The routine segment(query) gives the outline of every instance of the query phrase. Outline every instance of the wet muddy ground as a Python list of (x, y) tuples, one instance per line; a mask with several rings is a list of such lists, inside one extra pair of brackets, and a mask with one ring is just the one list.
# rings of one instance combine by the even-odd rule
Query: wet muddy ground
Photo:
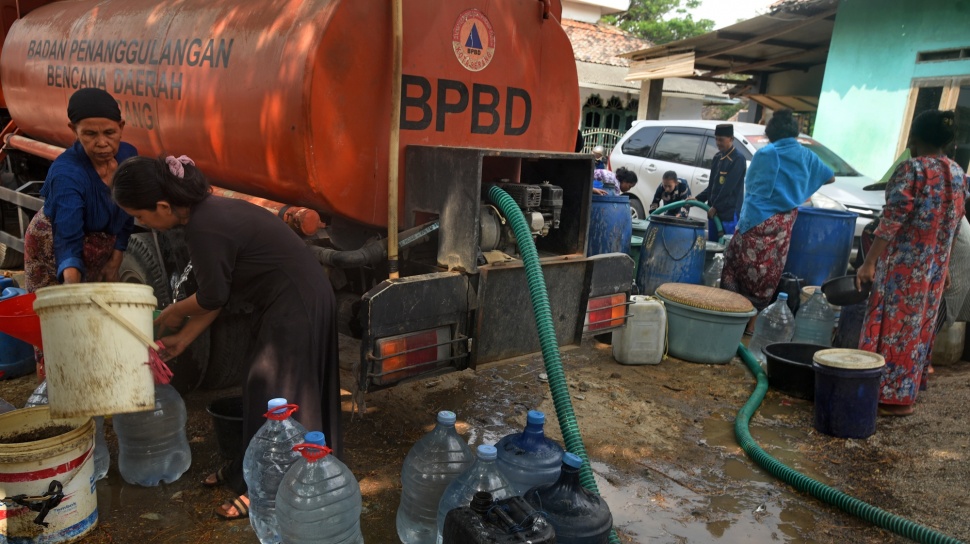
[[(564, 365), (578, 422), (600, 489), (612, 510), (615, 525), (624, 543), (763, 542), (877, 543), (906, 541), (835, 509), (774, 479), (748, 459), (734, 439), (734, 417), (755, 387), (751, 375), (737, 359), (726, 365), (700, 365), (669, 359), (656, 366), (622, 366), (613, 361), (609, 346), (592, 341), (564, 354)], [(877, 433), (866, 440), (834, 439), (812, 430), (812, 404), (770, 391), (751, 426), (753, 437), (774, 457), (799, 471), (885, 509), (964, 540), (970, 539), (970, 503), (965, 492), (970, 479), (970, 420), (964, 416), (970, 400), (970, 362), (938, 369), (912, 418), (879, 420)], [(396, 543), (394, 520), (399, 498), (401, 462), (411, 445), (433, 426), (436, 411), (449, 408), (459, 415), (458, 431), (473, 445), (492, 443), (523, 426), (527, 409), (538, 408), (547, 413), (547, 435), (561, 439), (547, 384), (539, 378), (544, 369), (539, 356), (407, 384), (367, 395), (365, 413), (352, 416), (349, 392), (344, 394), (346, 461), (359, 480), (363, 496), (362, 528), (367, 543)], [(203, 488), (198, 482), (222, 463), (209, 415), (204, 411), (207, 403), (237, 391), (196, 391), (186, 396), (193, 467), (177, 482), (152, 489), (126, 485), (118, 475), (116, 438), (107, 424), (112, 463), (108, 478), (97, 483), (100, 523), (84, 543), (182, 543), (211, 542), (258, 543), (246, 520), (227, 522), (215, 517), (212, 511), (229, 496), (228, 491)], [(33, 376), (0, 382), (0, 397), (21, 406), (34, 386)], [(355, 341), (342, 337), (341, 356), (349, 361), (358, 354)], [(349, 390), (353, 382), (348, 372), (344, 388)]]

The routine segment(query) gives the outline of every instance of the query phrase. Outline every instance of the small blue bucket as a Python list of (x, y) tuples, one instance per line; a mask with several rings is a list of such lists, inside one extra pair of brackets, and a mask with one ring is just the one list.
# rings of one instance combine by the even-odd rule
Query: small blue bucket
[(630, 246), (632, 231), (632, 218), (630, 214), (629, 199), (628, 195), (609, 196), (593, 195), (589, 228), (587, 256), (611, 253), (630, 253)]
[(885, 364), (883, 357), (874, 353), (853, 349), (829, 349), (816, 352), (814, 356), (813, 368), (815, 372), (814, 426), (817, 431), (836, 437), (863, 439), (872, 435), (876, 428), (880, 386)]
[(706, 224), (700, 220), (659, 215), (650, 216), (650, 223), (645, 233), (643, 244), (640, 252), (636, 278), (640, 294), (653, 295), (658, 287), (665, 283), (684, 283), (698, 285), (702, 283), (705, 259), (707, 238)]

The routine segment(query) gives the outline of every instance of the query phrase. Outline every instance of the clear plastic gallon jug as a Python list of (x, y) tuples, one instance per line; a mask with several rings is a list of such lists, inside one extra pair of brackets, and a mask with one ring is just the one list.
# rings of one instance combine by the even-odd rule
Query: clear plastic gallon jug
[(630, 315), (625, 326), (613, 333), (612, 345), (613, 355), (616, 361), (625, 364), (659, 364), (663, 358), (666, 342), (666, 328), (667, 324), (666, 311), (662, 302), (651, 296), (633, 295), (629, 307)]
[(292, 448), (301, 443), (308, 432), (301, 424), (290, 417), (298, 408), (294, 405), (289, 405), (285, 398), (276, 398), (268, 402), (267, 420), (254, 435), (245, 452), (243, 463), (243, 474), (247, 485), (250, 502), (250, 510), (249, 519), (254, 531), (262, 544), (275, 544), (279, 542), (279, 529), (276, 518), (276, 496), (282, 481), (289, 468), (303, 456)]
[[(98, 416), (93, 418), (96, 425), (94, 456), (95, 467), (94, 468), (94, 474), (96, 481), (105, 478), (110, 468), (110, 455), (106, 442), (104, 426), (104, 417)], [(24, 408), (34, 407), (48, 404), (47, 389), (47, 383), (45, 379), (35, 389), (26, 402)]]
[(401, 498), (396, 518), (396, 525), (399, 538), (403, 544), (435, 544), (437, 536), (437, 513), (441, 497), (448, 485), (474, 464), (475, 456), (471, 449), (455, 430), (456, 414), (450, 411), (440, 411), (437, 416), (437, 423), (433, 430), (415, 443), (404, 460), (401, 476), (402, 486)]
[(523, 498), (537, 511), (542, 513), (555, 528), (556, 544), (607, 544), (612, 527), (612, 515), (606, 502), (598, 495), (582, 487), (579, 477), (579, 472), (583, 462), (579, 456), (567, 452), (563, 457), (563, 461), (560, 478), (554, 483), (536, 487), (529, 490)]
[(761, 348), (772, 343), (789, 342), (794, 334), (794, 317), (788, 306), (788, 293), (780, 292), (776, 301), (764, 309), (758, 316), (755, 326), (755, 331), (748, 345), (748, 349), (753, 356), (757, 358), (764, 368), (766, 359)]
[(532, 410), (527, 413), (527, 423), (523, 432), (515, 433), (503, 437), (496, 445), (498, 466), (509, 482), (515, 495), (520, 495), (535, 486), (556, 481), (559, 475), (564, 449), (558, 444), (544, 435), (545, 414), (540, 411)]
[(43, 380), (34, 390), (25, 403), (24, 408), (40, 406), (48, 404), (47, 381)]
[(724, 264), (724, 258), (723, 254), (719, 253), (713, 256), (711, 261), (704, 271), (703, 278), (704, 286), (719, 288)]
[(349, 469), (333, 455), (325, 445), (324, 433), (314, 431), (306, 434), (304, 442), (296, 447), (303, 457), (290, 468), (281, 485), (276, 498), (276, 512), (282, 544), (364, 544), (360, 529), (362, 501), (358, 482)]
[(806, 304), (801, 306), (795, 318), (795, 327), (792, 342), (804, 343), (827, 346), (831, 346), (833, 333), (835, 325), (835, 314), (821, 290), (815, 291)]
[(439, 504), (437, 520), (438, 542), (442, 543), (443, 528), (446, 515), (453, 509), (469, 505), (476, 492), (489, 492), (494, 500), (501, 500), (515, 495), (507, 479), (497, 465), (497, 449), (491, 445), (479, 445), (477, 452), (477, 459), (473, 465), (448, 486), (443, 495)]
[(179, 393), (170, 385), (155, 385), (155, 409), (150, 411), (116, 414), (113, 418), (113, 426), (119, 442), (119, 456), (118, 467), (122, 477), (127, 483), (145, 486), (155, 486), (162, 482), (172, 483), (188, 470), (191, 464), (191, 453), (185, 431), (187, 417), (185, 405)]

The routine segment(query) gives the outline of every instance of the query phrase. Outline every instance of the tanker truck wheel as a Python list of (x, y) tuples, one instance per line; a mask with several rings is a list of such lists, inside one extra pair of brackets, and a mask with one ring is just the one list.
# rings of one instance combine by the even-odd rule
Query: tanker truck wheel
[[(19, 219), (17, 214), (20, 213), (18, 207), (5, 203), (0, 206), (0, 220), (2, 220), (2, 228), (4, 231), (19, 237)], [(23, 268), (24, 263), (24, 257), (22, 253), (4, 244), (0, 243), (0, 269), (10, 270)], [(29, 223), (30, 217), (25, 215), (25, 224)]]
[(5, 244), (0, 243), (0, 269), (9, 270), (16, 270), (22, 268), (24, 264), (24, 258), (22, 253), (11, 248)]
[(249, 355), (252, 333), (253, 314), (249, 313), (228, 313), (224, 310), (216, 319), (210, 327), (210, 356), (202, 387), (209, 390), (231, 387), (241, 384), (246, 370), (245, 363)]
[[(151, 234), (139, 233), (131, 236), (128, 247), (119, 270), (121, 281), (151, 286), (160, 305), (168, 305), (172, 300), (167, 278), (157, 256)], [(199, 387), (205, 375), (210, 353), (210, 336), (208, 331), (202, 334), (179, 357), (167, 363), (174, 374), (171, 383), (180, 394), (185, 394)]]

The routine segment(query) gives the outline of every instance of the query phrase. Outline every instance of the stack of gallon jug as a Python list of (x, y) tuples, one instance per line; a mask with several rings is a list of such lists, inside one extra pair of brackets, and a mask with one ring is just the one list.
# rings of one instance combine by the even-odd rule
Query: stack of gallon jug
[[(525, 431), (508, 435), (494, 445), (479, 445), (476, 456), (456, 431), (456, 414), (445, 410), (438, 414), (436, 426), (409, 450), (402, 469), (402, 494), (396, 520), (398, 535), (404, 544), (469, 544), (504, 541), (513, 533), (534, 544), (560, 543), (606, 544), (612, 528), (612, 516), (604, 500), (581, 486), (578, 475), (583, 461), (543, 435), (544, 413), (530, 410)], [(269, 400), (266, 421), (249, 444), (243, 461), (244, 475), (249, 491), (251, 524), (262, 544), (355, 544), (364, 542), (360, 531), (361, 497), (358, 482), (349, 469), (329, 452), (323, 433), (307, 431), (290, 416), (299, 408), (282, 399)]]
[(322, 432), (309, 432), (290, 416), (299, 408), (288, 403), (284, 398), (269, 400), (266, 415), (267, 420), (250, 441), (244, 456), (243, 469), (250, 500), (250, 523), (262, 544), (363, 544), (360, 526), (362, 503), (358, 482), (347, 466), (331, 454)]
[(560, 445), (543, 435), (544, 413), (530, 410), (524, 431), (506, 436), (494, 445), (479, 445), (475, 454), (455, 430), (456, 415), (449, 411), (440, 411), (434, 429), (415, 444), (406, 456), (402, 470), (402, 494), (397, 516), (397, 533), (404, 544), (468, 544), (508, 541), (509, 535), (517, 534), (522, 542), (571, 544), (576, 543), (598, 544), (607, 542), (612, 528), (612, 517), (604, 499), (580, 486), (579, 473), (583, 460), (572, 453), (565, 453)]

